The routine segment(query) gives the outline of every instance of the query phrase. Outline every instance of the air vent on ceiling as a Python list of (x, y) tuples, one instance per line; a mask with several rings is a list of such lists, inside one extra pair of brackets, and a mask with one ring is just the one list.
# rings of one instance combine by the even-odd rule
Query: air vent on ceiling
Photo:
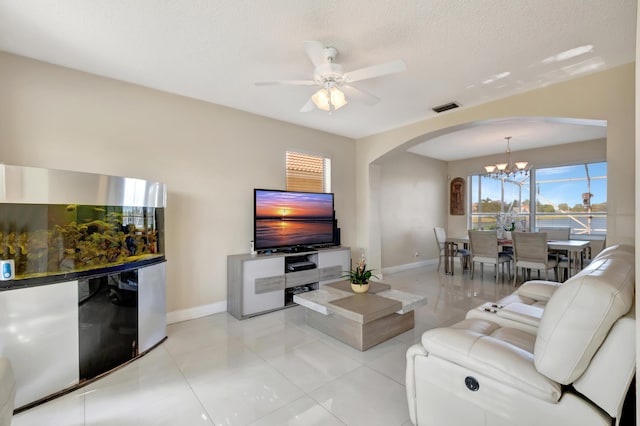
[(439, 113), (449, 110), (454, 109), (460, 107), (458, 106), (460, 105), (455, 102), (451, 102), (449, 103), (434, 107), (432, 109), (434, 112)]

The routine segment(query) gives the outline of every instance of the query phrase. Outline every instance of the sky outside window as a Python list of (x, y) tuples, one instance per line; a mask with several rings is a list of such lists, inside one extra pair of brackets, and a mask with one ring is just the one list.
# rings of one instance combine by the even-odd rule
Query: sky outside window
[(601, 204), (607, 202), (607, 162), (601, 163), (592, 163), (587, 165), (590, 180), (590, 188), (588, 191), (587, 171), (585, 164), (541, 169), (536, 171), (536, 191), (538, 195), (538, 201), (544, 204), (552, 204), (557, 206), (565, 202), (570, 207), (583, 203), (582, 194), (588, 192), (592, 193), (591, 204)]

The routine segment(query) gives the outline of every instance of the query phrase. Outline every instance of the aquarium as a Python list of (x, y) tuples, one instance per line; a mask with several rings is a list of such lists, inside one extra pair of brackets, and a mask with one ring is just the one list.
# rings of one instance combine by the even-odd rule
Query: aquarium
[(35, 285), (132, 268), (156, 261), (164, 261), (164, 211), (166, 204), (166, 188), (164, 184), (140, 179), (80, 172), (13, 166), (0, 164), (0, 260), (13, 260), (16, 278), (0, 282), (0, 290), (17, 285)]
[(161, 228), (165, 208), (69, 204), (65, 205), (43, 204), (0, 204), (0, 259), (14, 259), (16, 280), (64, 273), (84, 271), (163, 257), (163, 238)]

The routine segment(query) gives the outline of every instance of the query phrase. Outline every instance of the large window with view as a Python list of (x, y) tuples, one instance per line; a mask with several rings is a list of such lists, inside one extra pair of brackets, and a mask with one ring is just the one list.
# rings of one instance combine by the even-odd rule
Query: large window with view
[[(531, 170), (531, 175), (498, 179), (483, 175), (477, 175), (469, 177), (470, 187), (470, 204), (469, 229), (502, 230), (537, 230), (541, 228), (570, 228), (573, 235), (606, 235), (607, 223), (607, 162), (600, 162)], [(536, 202), (532, 207), (531, 199)]]
[(535, 219), (536, 229), (543, 228), (571, 228), (571, 234), (584, 235), (605, 235), (607, 228), (607, 162), (603, 162), (548, 168), (536, 169), (535, 182), (536, 205), (535, 212)]

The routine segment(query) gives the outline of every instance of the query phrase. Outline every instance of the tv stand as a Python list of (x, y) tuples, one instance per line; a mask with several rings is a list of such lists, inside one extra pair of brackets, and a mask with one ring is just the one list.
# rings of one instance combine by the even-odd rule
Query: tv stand
[(312, 247), (302, 246), (295, 246), (289, 248), (284, 251), (287, 253), (304, 253), (308, 252), (317, 251), (318, 250)]
[(351, 251), (349, 247), (311, 248), (302, 246), (303, 251), (287, 253), (280, 251), (276, 253), (255, 255), (245, 254), (231, 255), (227, 257), (227, 311), (236, 318), (241, 319), (296, 305), (293, 301), (293, 295), (316, 289), (323, 285), (343, 280), (344, 273), (351, 269)]

